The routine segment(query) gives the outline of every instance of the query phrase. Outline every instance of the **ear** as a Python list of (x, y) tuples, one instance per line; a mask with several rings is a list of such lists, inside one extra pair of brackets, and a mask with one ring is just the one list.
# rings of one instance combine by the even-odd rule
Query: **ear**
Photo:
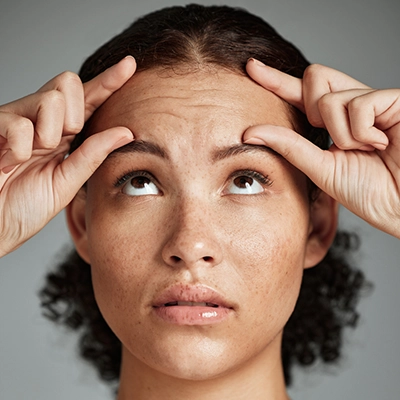
[(315, 266), (324, 258), (330, 247), (335, 237), (338, 223), (338, 202), (321, 190), (317, 199), (311, 204), (310, 215), (310, 227), (304, 265), (305, 268), (309, 268)]
[(86, 216), (86, 190), (82, 187), (66, 209), (68, 227), (76, 249), (81, 258), (87, 263), (90, 264), (90, 259), (88, 249), (88, 245), (86, 225), (85, 214)]

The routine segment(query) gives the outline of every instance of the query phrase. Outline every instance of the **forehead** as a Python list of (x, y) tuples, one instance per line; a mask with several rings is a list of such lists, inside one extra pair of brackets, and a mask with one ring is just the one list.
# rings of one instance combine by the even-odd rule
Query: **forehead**
[(137, 73), (118, 91), (111, 96), (93, 116), (90, 126), (91, 133), (117, 126), (125, 126), (132, 130), (137, 139), (154, 140), (158, 141), (194, 138), (201, 141), (208, 140), (216, 142), (240, 142), (243, 132), (250, 126), (261, 124), (271, 124), (292, 127), (290, 111), (288, 105), (274, 94), (266, 90), (249, 78), (220, 68), (212, 68), (193, 72), (183, 72), (168, 70), (151, 70)]

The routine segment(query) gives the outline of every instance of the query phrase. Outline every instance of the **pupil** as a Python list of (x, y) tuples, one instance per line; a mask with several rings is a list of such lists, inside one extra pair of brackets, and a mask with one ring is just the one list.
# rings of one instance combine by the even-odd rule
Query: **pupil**
[(146, 182), (147, 184), (151, 181), (148, 178), (139, 176), (139, 177), (132, 178), (131, 183), (131, 185), (135, 188), (143, 188)]
[(253, 182), (253, 178), (244, 176), (241, 176), (234, 179), (234, 183), (237, 187), (242, 188), (246, 188), (246, 183), (247, 183), (251, 186)]

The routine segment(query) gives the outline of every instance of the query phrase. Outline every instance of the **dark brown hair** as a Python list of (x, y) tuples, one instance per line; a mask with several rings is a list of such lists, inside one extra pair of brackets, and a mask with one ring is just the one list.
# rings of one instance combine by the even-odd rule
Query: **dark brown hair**
[[(294, 76), (301, 77), (309, 64), (298, 49), (284, 39), (266, 22), (242, 9), (219, 6), (208, 7), (197, 5), (190, 5), (183, 7), (173, 7), (154, 12), (139, 19), (124, 31), (105, 44), (86, 60), (80, 71), (80, 77), (85, 83), (126, 56), (131, 55), (137, 59), (138, 71), (160, 68), (191, 72), (198, 67), (211, 66), (227, 69), (239, 74), (246, 74), (245, 67), (248, 58), (254, 57), (269, 65)], [(333, 362), (339, 358), (342, 344), (343, 327), (356, 325), (358, 315), (355, 308), (361, 288), (365, 285), (362, 272), (350, 265), (350, 251), (356, 247), (357, 241), (353, 235), (341, 232), (337, 234), (335, 242), (322, 262), (314, 268), (305, 270), (299, 298), (295, 309), (284, 330), (282, 349), (282, 356), (286, 381), (289, 385), (291, 378), (291, 367), (295, 364), (308, 365), (320, 359), (326, 362)], [(54, 272), (48, 274), (46, 284), (41, 293), (42, 305), (48, 318), (80, 331), (80, 352), (82, 357), (94, 364), (103, 380), (114, 382), (118, 381), (121, 358), (121, 344), (103, 319), (94, 298), (90, 267), (73, 250)], [(295, 125), (305, 137), (323, 149), (329, 146), (329, 137), (326, 131), (312, 127), (301, 113), (296, 110), (293, 115)], [(72, 150), (81, 144), (85, 135), (81, 133), (74, 142)], [(315, 193), (316, 189), (310, 185), (310, 192)]]

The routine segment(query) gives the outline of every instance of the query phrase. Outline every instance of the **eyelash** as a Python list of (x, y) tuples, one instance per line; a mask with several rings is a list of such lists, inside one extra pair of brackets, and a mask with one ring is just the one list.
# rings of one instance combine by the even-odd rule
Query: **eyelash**
[[(266, 176), (254, 170), (245, 169), (243, 170), (238, 170), (234, 172), (228, 177), (228, 181), (231, 181), (236, 178), (242, 176), (247, 176), (252, 178), (256, 180), (264, 186), (268, 187), (272, 185), (273, 181), (266, 174)], [(148, 172), (143, 170), (137, 171), (130, 171), (124, 174), (120, 177), (114, 182), (114, 187), (118, 188), (122, 186), (132, 178), (134, 177), (143, 176), (148, 178), (154, 182), (158, 185), (158, 182), (152, 174)]]
[(146, 177), (158, 184), (158, 182), (152, 174), (148, 172), (143, 170), (138, 170), (140, 171), (130, 171), (124, 174), (114, 182), (114, 187), (118, 188), (125, 184), (127, 182), (132, 178), (141, 176)]
[(232, 180), (238, 177), (243, 176), (247, 176), (252, 178), (256, 180), (263, 185), (268, 187), (272, 185), (273, 181), (266, 174), (266, 176), (258, 172), (253, 170), (246, 169), (244, 170), (240, 170), (236, 171), (229, 176), (228, 180)]

